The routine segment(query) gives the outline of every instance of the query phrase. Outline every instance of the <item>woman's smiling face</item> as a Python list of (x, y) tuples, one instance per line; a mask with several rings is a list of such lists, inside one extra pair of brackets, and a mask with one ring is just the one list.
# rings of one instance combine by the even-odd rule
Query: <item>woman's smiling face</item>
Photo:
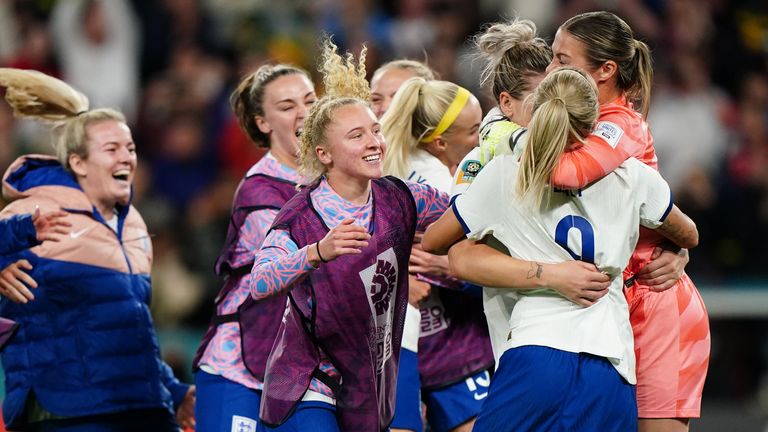
[(129, 128), (125, 123), (115, 120), (105, 120), (89, 124), (86, 129), (88, 153), (85, 158), (75, 155), (70, 155), (70, 165), (77, 178), (78, 182), (87, 196), (103, 216), (110, 218), (109, 210), (113, 210), (116, 204), (127, 205), (130, 201), (132, 184), (137, 165), (136, 147)]
[(348, 180), (353, 181), (369, 180), (383, 177), (383, 158), (386, 146), (379, 122), (370, 108), (362, 103), (353, 103), (337, 107), (333, 113), (333, 120), (325, 130), (325, 144), (318, 147), (318, 156), (323, 164), (327, 166), (329, 175), (340, 181)]

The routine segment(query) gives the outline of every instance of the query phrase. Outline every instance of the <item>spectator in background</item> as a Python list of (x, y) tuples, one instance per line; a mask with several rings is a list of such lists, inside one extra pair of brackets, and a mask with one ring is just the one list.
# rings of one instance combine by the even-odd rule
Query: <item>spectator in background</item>
[(24, 29), (22, 33), (21, 43), (14, 54), (7, 59), (6, 64), (7, 67), (22, 69), (30, 69), (39, 71), (49, 75), (58, 77), (60, 74), (58, 68), (55, 63), (52, 47), (52, 42), (47, 27), (44, 22), (34, 21), (28, 24)]
[[(147, 83), (161, 75), (169, 68), (173, 52), (180, 46), (191, 45), (197, 46), (207, 53), (215, 52), (216, 48), (212, 34), (217, 28), (206, 13), (203, 2), (196, 0), (162, 0), (156, 1), (130, 0), (141, 24), (137, 29), (140, 33), (141, 83)], [(217, 7), (225, 7), (221, 4)]]
[(700, 192), (695, 194), (700, 201), (697, 207), (708, 207), (714, 204), (713, 188), (712, 184), (700, 184), (694, 181), (699, 180), (708, 182), (715, 174), (725, 153), (727, 144), (727, 132), (723, 122), (723, 115), (726, 109), (727, 100), (724, 94), (713, 87), (709, 78), (706, 63), (698, 53), (690, 51), (675, 52), (665, 81), (656, 84), (656, 90), (648, 121), (652, 126), (655, 147), (660, 161), (659, 169), (677, 198), (682, 194), (690, 195), (693, 190)]
[(720, 258), (724, 272), (730, 273), (738, 271), (739, 277), (748, 278), (765, 274), (765, 263), (768, 258), (764, 245), (764, 240), (768, 234), (768, 78), (764, 70), (756, 70), (744, 79), (738, 104), (735, 128), (735, 140), (726, 160), (726, 174), (719, 190), (718, 225), (722, 238), (719, 246), (724, 252)]
[(653, 104), (649, 113), (649, 121), (654, 137), (654, 146), (659, 157), (659, 169), (669, 184), (678, 203), (696, 222), (702, 234), (701, 246), (692, 251), (687, 271), (695, 274), (712, 276), (716, 275), (715, 252), (718, 237), (719, 223), (715, 216), (716, 205), (718, 201), (716, 179), (719, 174), (730, 137), (724, 121), (727, 108), (730, 104), (728, 96), (711, 84), (707, 63), (698, 51), (684, 50), (671, 57), (667, 66), (659, 68), (662, 73), (657, 75)]
[(96, 105), (116, 108), (125, 113), (129, 123), (133, 123), (137, 112), (139, 91), (139, 45), (138, 23), (127, 0), (71, 0), (56, 2), (51, 17), (51, 30), (58, 59), (61, 64), (63, 79), (85, 93)]

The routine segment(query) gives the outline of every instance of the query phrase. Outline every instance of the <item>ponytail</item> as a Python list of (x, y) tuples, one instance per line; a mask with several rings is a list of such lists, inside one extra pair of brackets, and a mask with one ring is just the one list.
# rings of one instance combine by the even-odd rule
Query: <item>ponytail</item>
[(651, 98), (651, 91), (653, 79), (653, 73), (652, 58), (650, 50), (647, 44), (638, 40), (634, 40), (635, 52), (632, 61), (633, 66), (630, 67), (633, 72), (634, 77), (630, 80), (628, 80), (631, 85), (627, 91), (628, 98), (636, 104), (636, 108), (642, 115), (645, 120), (648, 114)]
[(114, 121), (126, 123), (126, 119), (122, 113), (109, 108), (89, 109), (89, 101), (86, 96), (74, 89), (66, 83), (58, 79), (36, 71), (7, 68), (0, 68), (0, 87), (7, 87), (5, 98), (13, 110), (15, 116), (26, 117), (46, 122), (53, 123), (53, 146), (58, 160), (64, 168), (69, 170), (69, 155), (76, 154), (84, 159), (88, 157), (87, 134), (87, 126), (93, 123), (104, 121)]
[(590, 132), (598, 115), (599, 105), (596, 87), (593, 80), (583, 71), (575, 68), (563, 67), (549, 74), (540, 84), (533, 95), (534, 101), (534, 111), (529, 127), (529, 137), (521, 159), (517, 180), (516, 191), (518, 197), (535, 209), (548, 202), (551, 191), (551, 177), (563, 152), (573, 143), (582, 142)]
[(563, 98), (556, 98), (545, 102), (536, 109), (529, 124), (529, 138), (521, 159), (516, 191), (521, 200), (530, 203), (533, 208), (539, 208), (542, 202), (546, 202), (551, 189), (547, 186), (561, 154), (565, 151), (571, 139), (569, 114)]
[(419, 78), (411, 78), (402, 85), (396, 94), (389, 108), (381, 120), (383, 134), (388, 144), (384, 162), (384, 174), (394, 175), (400, 178), (406, 178), (410, 173), (410, 159), (420, 144), (430, 142), (448, 130), (468, 100), (469, 92), (452, 82)]
[(420, 94), (427, 81), (422, 78), (411, 78), (404, 83), (397, 92), (389, 108), (381, 119), (382, 132), (387, 142), (387, 149), (384, 160), (384, 174), (406, 179), (409, 173), (411, 154), (417, 150), (420, 139), (413, 136), (413, 122), (414, 112), (418, 109)]

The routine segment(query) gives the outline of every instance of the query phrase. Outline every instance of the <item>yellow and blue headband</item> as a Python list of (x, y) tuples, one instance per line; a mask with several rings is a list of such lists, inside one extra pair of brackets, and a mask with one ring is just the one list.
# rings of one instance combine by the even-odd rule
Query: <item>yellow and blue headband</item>
[(441, 118), (438, 124), (432, 133), (420, 140), (421, 143), (428, 143), (434, 140), (439, 135), (445, 132), (454, 122), (468, 101), (470, 95), (469, 91), (462, 87), (458, 87), (456, 95), (446, 111)]

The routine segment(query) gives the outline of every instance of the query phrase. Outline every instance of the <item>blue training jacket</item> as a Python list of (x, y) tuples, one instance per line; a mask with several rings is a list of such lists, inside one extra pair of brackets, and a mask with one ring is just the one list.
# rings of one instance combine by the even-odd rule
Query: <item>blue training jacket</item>
[(3, 180), (3, 196), (12, 202), (0, 212), (0, 221), (28, 229), (31, 221), (10, 219), (17, 215), (32, 214), (37, 206), (42, 213), (62, 208), (70, 213), (71, 231), (58, 242), (37, 243), (29, 232), (1, 239), (0, 266), (24, 257), (34, 266), (30, 274), (39, 284), (34, 291), (35, 299), (26, 304), (15, 304), (3, 298), (0, 302), (0, 316), (14, 320), (20, 325), (17, 332), (2, 352), (2, 361), (6, 378), (6, 397), (3, 403), (4, 420), (10, 429), (25, 429), (24, 408), (31, 394), (44, 409), (58, 416), (73, 417), (112, 413), (138, 409), (161, 408), (172, 410), (181, 403), (189, 387), (179, 382), (162, 360), (149, 309), (151, 295), (150, 270), (152, 259), (152, 246), (143, 220), (133, 206), (118, 208), (118, 233), (111, 229), (97, 212), (75, 180), (55, 159), (45, 156), (27, 156), (19, 159), (9, 168)]

